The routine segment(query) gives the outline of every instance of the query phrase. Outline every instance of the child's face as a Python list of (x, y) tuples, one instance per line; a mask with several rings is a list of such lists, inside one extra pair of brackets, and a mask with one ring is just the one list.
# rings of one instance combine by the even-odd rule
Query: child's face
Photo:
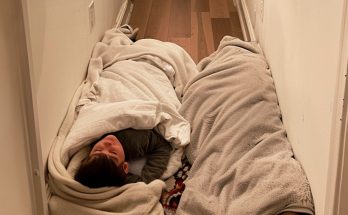
[(90, 156), (101, 154), (105, 154), (106, 155), (113, 160), (114, 160), (117, 165), (123, 164), (125, 160), (125, 156), (123, 148), (121, 144), (117, 138), (113, 135), (107, 135), (102, 139), (95, 144), (91, 151), (89, 155)]

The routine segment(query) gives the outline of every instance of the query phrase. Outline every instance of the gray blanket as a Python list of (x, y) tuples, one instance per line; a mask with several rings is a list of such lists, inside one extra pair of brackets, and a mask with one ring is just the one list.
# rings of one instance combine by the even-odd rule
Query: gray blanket
[(252, 44), (244, 42), (232, 37), (224, 37), (217, 51), (200, 62), (198, 66), (200, 73), (188, 83), (184, 91), (183, 104), (180, 110), (181, 114), (190, 122), (192, 130), (191, 141), (186, 150), (186, 154), (189, 160), (193, 164), (189, 177), (186, 182), (186, 188), (181, 198), (177, 214), (242, 215), (246, 214), (269, 215), (278, 214), (286, 211), (301, 212), (313, 214), (314, 208), (310, 188), (305, 174), (298, 161), (294, 159), (294, 155), (281, 120), (281, 114), (272, 77), (265, 59)]

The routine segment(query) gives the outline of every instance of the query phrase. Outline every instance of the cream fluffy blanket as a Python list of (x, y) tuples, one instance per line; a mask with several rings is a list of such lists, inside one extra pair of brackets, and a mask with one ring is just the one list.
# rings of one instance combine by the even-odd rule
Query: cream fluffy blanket
[(272, 77), (265, 59), (251, 43), (243, 42), (238, 39), (225, 36), (221, 42), (217, 51), (203, 60), (198, 64), (199, 74), (186, 85), (180, 111), (191, 124), (192, 130), (191, 141), (186, 150), (186, 154), (192, 165), (189, 176), (185, 183), (186, 187), (179, 204), (177, 214), (234, 215), (272, 215), (287, 211), (301, 212), (313, 214), (314, 210), (309, 184), (299, 162), (295, 159), (281, 120), (281, 114)]
[(131, 127), (137, 129), (149, 129), (156, 128), (173, 146), (176, 150), (172, 153), (167, 170), (162, 177), (165, 178), (173, 174), (181, 165), (182, 148), (190, 142), (190, 125), (178, 112), (183, 89), (189, 79), (198, 74), (195, 64), (185, 51), (177, 45), (149, 39), (140, 40), (134, 43), (119, 30), (111, 29), (105, 33), (103, 40), (95, 46), (90, 62), (86, 80), (77, 91), (51, 151), (49, 157), (48, 165), (49, 173), (49, 185), (53, 195), (48, 202), (51, 215), (71, 214), (75, 215), (102, 214), (163, 214), (163, 210), (158, 200), (164, 187), (164, 182), (156, 180), (149, 184), (141, 183), (129, 184), (119, 188), (111, 187), (107, 188), (91, 189), (80, 184), (73, 179), (76, 168), (88, 151), (88, 145), (103, 134)]

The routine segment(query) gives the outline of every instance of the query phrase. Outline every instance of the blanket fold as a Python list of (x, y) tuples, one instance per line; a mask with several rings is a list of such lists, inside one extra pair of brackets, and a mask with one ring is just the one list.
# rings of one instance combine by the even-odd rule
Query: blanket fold
[(161, 193), (165, 186), (164, 182), (159, 179), (147, 184), (141, 182), (118, 187), (107, 187), (92, 189), (86, 187), (74, 180), (76, 169), (83, 158), (87, 155), (89, 144), (104, 134), (128, 128), (141, 129), (151, 129), (156, 128), (159, 133), (170, 142), (175, 150), (170, 157), (168, 167), (162, 178), (164, 179), (175, 173), (180, 166), (183, 149), (190, 141), (190, 125), (178, 112), (183, 89), (189, 79), (196, 75), (197, 71), (196, 66), (193, 61), (183, 49), (175, 44), (162, 42), (157, 40), (146, 39), (133, 42), (118, 29), (109, 29), (105, 34), (101, 42), (97, 43), (93, 51), (89, 65), (86, 79), (76, 92), (60, 130), (51, 149), (48, 161), (49, 185), (52, 195), (49, 201), (50, 214), (64, 214), (85, 215), (100, 214), (104, 215), (115, 214), (163, 214), (163, 209), (159, 201)]
[(263, 215), (278, 214), (285, 211), (301, 212), (310, 214), (314, 214), (314, 206), (308, 181), (298, 161), (294, 159), (294, 155), (281, 120), (281, 114), (278, 104), (275, 88), (267, 62), (255, 45), (227, 36), (220, 43), (219, 48), (210, 56), (202, 60), (198, 65), (199, 74), (189, 81), (185, 89), (180, 112), (190, 123), (192, 128), (191, 141), (185, 151), (188, 158), (192, 165), (189, 176), (185, 183), (186, 187), (179, 204), (177, 214), (200, 214), (223, 215), (227, 214), (250, 215)]

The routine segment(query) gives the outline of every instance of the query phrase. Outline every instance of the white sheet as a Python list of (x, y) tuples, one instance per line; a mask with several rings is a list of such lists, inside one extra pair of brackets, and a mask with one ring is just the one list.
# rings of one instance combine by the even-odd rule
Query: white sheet
[[(106, 32), (102, 42), (96, 44), (90, 63), (86, 80), (77, 93), (50, 154), (48, 164), (50, 178), (49, 183), (54, 195), (49, 202), (51, 214), (59, 214), (63, 207), (65, 211), (74, 211), (74, 214), (110, 214), (105, 211), (129, 214), (160, 214), (164, 212), (158, 201), (164, 185), (162, 181), (157, 180), (147, 185), (143, 183), (130, 184), (121, 188), (109, 188), (91, 189), (81, 185), (73, 179), (74, 172), (84, 153), (75, 153), (81, 150), (104, 133), (120, 130), (131, 127), (137, 129), (148, 129), (156, 127), (160, 133), (178, 149), (172, 155), (169, 162), (169, 167), (163, 177), (167, 177), (177, 171), (181, 164), (182, 147), (188, 144), (190, 140), (190, 125), (178, 112), (182, 91), (189, 79), (197, 74), (197, 70), (193, 61), (182, 48), (174, 44), (148, 39), (138, 41), (134, 43), (123, 34), (114, 28)], [(124, 205), (127, 201), (131, 201), (133, 206)]]

